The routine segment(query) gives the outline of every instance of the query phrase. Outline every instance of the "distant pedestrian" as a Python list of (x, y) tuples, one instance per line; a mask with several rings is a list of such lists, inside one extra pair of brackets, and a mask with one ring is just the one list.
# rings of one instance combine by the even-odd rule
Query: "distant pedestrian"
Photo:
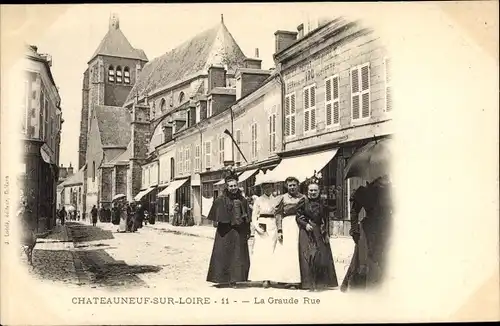
[(104, 206), (105, 205), (101, 204), (101, 208), (99, 210), (99, 221), (101, 222), (105, 222), (106, 220), (106, 212), (104, 208)]
[(64, 206), (63, 206), (60, 211), (59, 213), (59, 217), (61, 222), (61, 225), (64, 225), (65, 224), (65, 220), (67, 216), (67, 211), (66, 211)]
[(94, 206), (93, 204), (93, 208), (91, 210), (91, 214), (92, 222), (93, 226), (96, 226), (98, 215), (98, 211), (95, 204)]
[(177, 202), (174, 207), (174, 210), (172, 224), (173, 226), (177, 226), (179, 225), (181, 221), (180, 214), (181, 214), (179, 205)]
[(185, 205), (183, 205), (182, 210), (182, 226), (188, 226), (189, 222), (189, 214), (191, 210), (191, 208), (190, 208)]

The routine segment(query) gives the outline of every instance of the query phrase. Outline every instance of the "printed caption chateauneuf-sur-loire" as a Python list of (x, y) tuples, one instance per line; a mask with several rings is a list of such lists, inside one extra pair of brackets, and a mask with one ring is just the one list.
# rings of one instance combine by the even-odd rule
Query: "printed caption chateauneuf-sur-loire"
[(307, 297), (296, 298), (292, 297), (281, 298), (275, 297), (254, 297), (253, 300), (233, 300), (226, 297), (218, 299), (207, 297), (111, 297), (72, 297), (72, 304), (151, 304), (174, 305), (199, 305), (222, 304), (235, 304), (239, 303), (256, 304), (271, 304), (275, 305), (286, 304), (321, 304), (320, 299)]

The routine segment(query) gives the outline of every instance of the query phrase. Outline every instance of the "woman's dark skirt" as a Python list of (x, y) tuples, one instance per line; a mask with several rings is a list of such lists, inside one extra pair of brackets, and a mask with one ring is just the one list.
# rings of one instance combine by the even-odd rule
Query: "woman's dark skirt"
[(319, 227), (314, 227), (314, 230), (310, 233), (304, 229), (301, 228), (299, 232), (299, 260), (301, 275), (301, 287), (304, 289), (318, 289), (332, 287), (337, 287), (338, 283), (331, 248), (329, 241), (324, 241), (321, 235)]
[(375, 288), (381, 284), (383, 280), (384, 272), (386, 265), (387, 246), (390, 235), (390, 219), (381, 217), (376, 218), (370, 217), (363, 220), (361, 224), (360, 236), (358, 241), (349, 267), (341, 287), (341, 291), (370, 288)]
[(227, 223), (219, 223), (217, 227), (207, 278), (206, 281), (221, 284), (226, 283), (247, 281), (249, 272), (250, 262), (248, 243), (249, 225), (245, 224), (237, 226), (232, 226)]

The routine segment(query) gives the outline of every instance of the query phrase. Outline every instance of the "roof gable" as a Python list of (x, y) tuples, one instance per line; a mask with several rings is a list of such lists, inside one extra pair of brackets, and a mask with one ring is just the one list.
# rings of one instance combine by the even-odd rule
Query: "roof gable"
[(120, 29), (118, 24), (113, 24), (115, 25), (110, 25), (109, 30), (101, 41), (98, 47), (92, 56), (90, 60), (91, 62), (97, 55), (103, 55), (119, 57), (124, 58), (137, 59), (145, 61), (149, 61), (148, 60), (143, 50), (133, 48), (128, 40)]
[(243, 61), (246, 57), (226, 27), (223, 23), (219, 24), (195, 36), (174, 49), (146, 64), (142, 70), (136, 83), (129, 94), (125, 103), (128, 104), (137, 94), (141, 97), (145, 95), (158, 90), (172, 84), (180, 82), (189, 77), (201, 73), (206, 73), (210, 65), (227, 65), (229, 71), (243, 65)]
[(102, 146), (112, 146), (123, 147), (127, 146), (131, 138), (131, 131), (130, 127), (131, 119), (131, 115), (127, 109), (122, 107), (108, 106), (95, 106), (95, 117), (97, 121)]

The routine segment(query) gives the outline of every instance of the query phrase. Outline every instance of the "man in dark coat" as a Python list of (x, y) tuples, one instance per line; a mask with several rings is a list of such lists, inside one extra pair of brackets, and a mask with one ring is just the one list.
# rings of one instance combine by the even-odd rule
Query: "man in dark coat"
[(98, 217), (98, 211), (95, 204), (94, 206), (93, 204), (93, 207), (91, 211), (92, 225), (95, 226), (96, 226), (97, 221)]
[(248, 241), (250, 234), (250, 217), (248, 214), (248, 204), (246, 200), (242, 195), (237, 185), (238, 179), (237, 175), (232, 174), (225, 178), (226, 188), (221, 196), (216, 199), (213, 204), (207, 218), (217, 224), (216, 232), (207, 278), (208, 282), (235, 286), (237, 282), (243, 282), (248, 280), (248, 276), (250, 264)]
[[(366, 186), (362, 186), (358, 188), (350, 199), (352, 203), (351, 216), (351, 227), (350, 234), (355, 242), (355, 250), (349, 267), (342, 284), (341, 289), (344, 292), (350, 289), (363, 288), (373, 288), (380, 284), (383, 280), (384, 273), (386, 266), (388, 246), (388, 242), (390, 235), (392, 220), (392, 210), (391, 185), (387, 176), (377, 179)], [(363, 208), (367, 216), (360, 220), (359, 215)]]
[(101, 208), (99, 210), (99, 221), (102, 222), (106, 222), (106, 216), (105, 218), (106, 213), (105, 212), (104, 205), (101, 204)]

